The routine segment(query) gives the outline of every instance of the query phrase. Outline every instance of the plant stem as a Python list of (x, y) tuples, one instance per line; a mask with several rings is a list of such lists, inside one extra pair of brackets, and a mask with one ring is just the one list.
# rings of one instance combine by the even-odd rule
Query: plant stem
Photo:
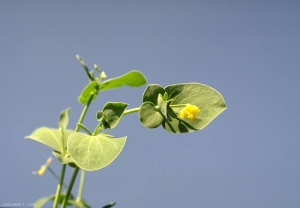
[(78, 193), (76, 201), (79, 202), (82, 200), (83, 191), (84, 187), (86, 172), (87, 171), (82, 170), (81, 173), (80, 183), (79, 186)]
[[(66, 206), (71, 192), (75, 181), (80, 167), (76, 166), (75, 170), (74, 170), (72, 178), (70, 182), (70, 184), (68, 188), (62, 205), (62, 208), (65, 208)], [(82, 112), (78, 122), (79, 123), (81, 124), (83, 121), (85, 117), (89, 107), (93, 99), (94, 95), (91, 95), (89, 99)], [(77, 125), (75, 131), (76, 132), (78, 132), (80, 128), (80, 125)], [(84, 185), (84, 181), (83, 180), (83, 184), (82, 187)], [(83, 188), (82, 189), (83, 191)]]
[(59, 183), (57, 187), (57, 189), (54, 203), (53, 208), (57, 208), (58, 206), (60, 195), (62, 188), (64, 184), (64, 182), (63, 184), (65, 172), (66, 166), (66, 164), (63, 164), (62, 167), (60, 178)]
[(134, 108), (127, 110), (124, 111), (123, 116), (129, 114), (134, 113), (139, 111), (140, 107), (136, 107), (138, 108)]
[[(54, 172), (50, 166), (46, 169), (59, 181), (60, 181), (60, 177)], [(64, 188), (68, 188), (66, 184), (63, 183)]]
[[(140, 107), (136, 107), (138, 108), (134, 108), (127, 110), (126, 109), (123, 113), (123, 116), (129, 114), (134, 113), (139, 111)], [(175, 105), (170, 105), (170, 107), (186, 107), (186, 104), (177, 104)], [(155, 106), (156, 110), (158, 110), (161, 108), (159, 106)]]
[(68, 200), (69, 197), (73, 187), (75, 181), (78, 173), (79, 169), (80, 168), (76, 167), (73, 173), (70, 183), (69, 188), (68, 187), (67, 192), (64, 200), (62, 206), (62, 208), (65, 208), (67, 204)]
[[(82, 124), (80, 123), (82, 123), (84, 119), (90, 104), (92, 100), (93, 96), (91, 96), (90, 100), (88, 102), (85, 106), (79, 119), (78, 123)], [(78, 132), (80, 128), (79, 124), (78, 126), (77, 124), (75, 131), (76, 132)]]

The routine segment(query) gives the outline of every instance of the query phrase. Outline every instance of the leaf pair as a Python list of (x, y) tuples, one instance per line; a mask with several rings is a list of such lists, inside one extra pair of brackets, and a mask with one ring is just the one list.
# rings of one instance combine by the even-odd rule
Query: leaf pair
[[(145, 91), (143, 97), (143, 103), (140, 108), (139, 117), (143, 125), (149, 128), (155, 128), (162, 125), (165, 130), (174, 133), (183, 133), (196, 131), (204, 128), (221, 113), (226, 109), (225, 100), (219, 92), (212, 88), (206, 85), (198, 83), (185, 83), (179, 84), (170, 85), (163, 89), (160, 85), (149, 85)], [(186, 118), (179, 118), (180, 112), (184, 109), (187, 104), (193, 105), (200, 109), (200, 113), (193, 120)]]
[[(31, 135), (24, 137), (27, 139), (31, 139), (37, 141), (46, 145), (53, 149), (53, 154), (58, 158), (61, 163), (65, 164), (74, 162), (82, 169), (92, 171), (103, 168), (112, 163), (122, 150), (126, 141), (126, 137), (116, 138), (107, 134), (100, 134), (95, 136), (91, 136), (83, 133), (65, 129), (67, 127), (69, 119), (69, 108), (61, 113), (59, 125), (61, 128), (58, 129), (46, 127), (37, 128)], [(103, 109), (102, 114), (110, 128), (114, 128), (119, 122), (124, 111), (127, 106), (125, 103), (107, 103)]]
[(30, 136), (26, 136), (25, 139), (31, 139), (39, 142), (44, 144), (48, 146), (54, 150), (60, 153), (64, 153), (64, 152), (66, 148), (67, 140), (70, 134), (74, 132), (71, 130), (67, 129), (67, 128), (69, 121), (69, 116), (70, 108), (67, 109), (61, 112), (59, 120), (59, 127), (58, 129), (46, 127), (41, 127), (35, 130)]

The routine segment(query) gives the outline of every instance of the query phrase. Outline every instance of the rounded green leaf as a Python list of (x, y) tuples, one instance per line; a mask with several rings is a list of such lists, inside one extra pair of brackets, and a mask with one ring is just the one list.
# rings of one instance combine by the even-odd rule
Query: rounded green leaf
[[(65, 141), (62, 141), (62, 134), (60, 130), (58, 129), (51, 128), (47, 127), (41, 127), (37, 129), (30, 135), (25, 137), (25, 139), (31, 139), (39, 142), (44, 144), (57, 151), (61, 153), (65, 152), (63, 151), (65, 147), (66, 149), (67, 140), (70, 134), (74, 132), (75, 131), (69, 130), (64, 130), (64, 136), (63, 140)], [(63, 148), (63, 143), (64, 145), (64, 147)]]
[(139, 116), (141, 123), (145, 126), (149, 128), (156, 128), (161, 125), (164, 119), (164, 117), (162, 113), (158, 110), (156, 108), (153, 103), (149, 102), (146, 102), (142, 104), (139, 111)]
[[(170, 108), (168, 108), (168, 115), (169, 119), (164, 119), (163, 126), (167, 131), (175, 133), (181, 133), (190, 132), (203, 129), (214, 119), (227, 108), (224, 99), (220, 93), (214, 89), (206, 85), (198, 83), (186, 83), (184, 84), (178, 84), (167, 86), (165, 89), (168, 95), (170, 100), (173, 99), (170, 103)], [(179, 119), (179, 114), (184, 107), (185, 106), (181, 104), (190, 104), (195, 106), (200, 109), (200, 113), (198, 113), (195, 119), (191, 120), (187, 118)]]
[(100, 83), (99, 86), (98, 90), (101, 91), (117, 88), (119, 88), (125, 85), (127, 85), (133, 87), (139, 87), (147, 83), (147, 81), (145, 77), (140, 71), (134, 70), (115, 78), (109, 79)]
[(157, 84), (150, 84), (152, 85), (148, 85), (143, 95), (143, 103), (146, 102), (150, 102), (154, 104), (156, 106), (158, 104), (157, 101), (159, 94), (164, 95), (165, 93), (165, 91), (162, 86), (161, 86)]
[(127, 137), (118, 138), (108, 135), (104, 134), (100, 134), (96, 136), (90, 136), (80, 132), (75, 132), (71, 134), (68, 140), (68, 152), (75, 162), (81, 169), (89, 171), (93, 171), (98, 170), (107, 166), (115, 160), (122, 150), (125, 144)]
[(98, 121), (102, 121), (100, 120), (102, 119), (104, 115), (103, 116), (103, 111), (99, 111), (96, 113), (96, 117)]
[(82, 92), (78, 99), (79, 102), (83, 104), (86, 104), (89, 100), (92, 95), (94, 95), (93, 98), (94, 101), (97, 97), (97, 95), (98, 89), (97, 91), (98, 83), (97, 81), (92, 81), (94, 82), (90, 82)]
[[(127, 103), (117, 102), (110, 102), (106, 103), (102, 111), (102, 115), (100, 115), (104, 118), (108, 125), (108, 128), (112, 128), (111, 129), (115, 128), (121, 119), (123, 113), (128, 105)], [(99, 112), (97, 113), (97, 117), (100, 117)]]

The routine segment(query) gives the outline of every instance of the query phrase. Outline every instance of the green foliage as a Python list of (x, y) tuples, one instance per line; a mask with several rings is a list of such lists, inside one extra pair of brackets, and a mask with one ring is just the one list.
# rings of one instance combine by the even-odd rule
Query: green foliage
[(133, 70), (119, 77), (109, 79), (100, 83), (98, 90), (101, 91), (112, 89), (119, 88), (125, 85), (127, 85), (131, 87), (138, 87), (142, 86), (147, 83), (147, 81), (145, 77), (141, 72), (136, 70)]
[[(77, 58), (86, 72), (89, 79), (89, 83), (82, 91), (78, 99), (79, 102), (85, 106), (80, 117), (75, 130), (68, 130), (70, 108), (61, 112), (59, 119), (59, 124), (58, 128), (41, 127), (37, 129), (30, 135), (24, 138), (34, 140), (44, 144), (50, 147), (54, 156), (62, 163), (62, 170), (56, 194), (51, 196), (42, 198), (37, 201), (35, 205), (36, 208), (44, 207), (49, 201), (54, 201), (54, 207), (57, 208), (60, 203), (63, 208), (67, 206), (73, 206), (81, 208), (88, 208), (90, 207), (82, 197), (85, 175), (85, 171), (95, 171), (103, 168), (111, 164), (119, 155), (123, 149), (126, 142), (127, 136), (118, 138), (111, 135), (100, 132), (101, 130), (114, 129), (119, 123), (124, 116), (131, 113), (138, 112), (141, 123), (148, 128), (156, 128), (161, 126), (169, 132), (176, 133), (187, 133), (203, 129), (222, 112), (226, 109), (225, 100), (219, 92), (212, 88), (206, 85), (198, 83), (187, 83), (170, 85), (164, 88), (157, 84), (148, 85), (143, 95), (141, 107), (127, 110), (128, 104), (121, 102), (107, 102), (101, 110), (97, 112), (96, 116), (99, 123), (93, 133), (82, 123), (91, 104), (98, 96), (99, 92), (119, 88), (124, 86), (137, 87), (143, 86), (147, 81), (144, 75), (140, 72), (136, 70), (131, 71), (121, 76), (102, 81), (107, 76), (97, 65), (93, 65), (96, 71), (90, 71), (81, 57), (77, 54)], [(62, 188), (64, 184), (64, 177), (67, 164), (75, 169), (69, 186), (65, 194), (61, 194)], [(75, 200), (71, 192), (79, 169), (82, 169), (81, 179), (77, 198)], [(103, 207), (104, 208), (114, 207), (115, 201)], [(78, 131), (83, 129), (87, 134)], [(101, 74), (96, 78), (95, 73)], [(44, 167), (49, 168), (49, 163)]]
[(143, 95), (142, 99), (143, 103), (148, 101), (154, 104), (155, 106), (158, 105), (157, 100), (158, 96), (160, 95), (158, 94), (164, 95), (165, 91), (163, 87), (157, 84), (150, 84), (152, 85), (148, 85)]
[[(164, 90), (160, 85), (149, 85), (143, 95), (143, 103), (140, 109), (139, 116), (143, 125), (149, 128), (155, 128), (162, 124), (163, 128), (168, 131), (174, 133), (183, 133), (196, 131), (204, 128), (221, 113), (226, 109), (226, 104), (221, 94), (211, 87), (198, 83), (186, 83), (182, 84), (176, 84), (167, 86)], [(200, 112), (194, 120), (179, 117), (180, 112), (184, 109), (188, 103), (199, 108)]]
[(68, 143), (68, 147), (69, 153), (75, 162), (80, 168), (84, 170), (91, 171), (98, 170), (107, 166), (115, 160), (122, 150), (125, 144), (127, 137), (117, 138), (110, 135), (104, 134), (100, 134), (96, 136), (92, 136), (79, 132), (75, 132), (69, 136)]
[(37, 129), (34, 132), (28, 136), (25, 137), (25, 139), (31, 139), (39, 142), (44, 144), (48, 146), (54, 150), (59, 151), (57, 152), (63, 153), (66, 148), (67, 138), (68, 140), (69, 135), (73, 133), (75, 131), (71, 130), (65, 130), (63, 135), (61, 131), (61, 130), (53, 128), (45, 127), (41, 127)]
[(93, 98), (94, 101), (96, 99), (98, 94), (98, 89), (97, 91), (98, 85), (99, 85), (97, 81), (92, 81), (94, 82), (90, 82), (85, 88), (82, 92), (78, 99), (79, 102), (83, 104), (89, 103), (88, 102), (89, 100), (92, 95), (94, 95)]
[(69, 121), (69, 118), (70, 108), (67, 109), (61, 112), (59, 122), (59, 127), (63, 129), (66, 129), (68, 125)]
[[(73, 168), (74, 166), (74, 161), (70, 156), (69, 154), (65, 154), (65, 155), (57, 151), (53, 150), (52, 152), (55, 157), (63, 164), (70, 164)], [(73, 162), (73, 166), (72, 164)]]
[(101, 82), (97, 81), (93, 81), (87, 85), (87, 86), (82, 92), (78, 99), (79, 103), (86, 104), (89, 100), (92, 94), (93, 96), (94, 94), (93, 100), (97, 98), (97, 93), (103, 91), (122, 87), (126, 85), (132, 87), (138, 87), (142, 86), (147, 83), (147, 81), (144, 75), (140, 72), (136, 70), (133, 70), (119, 77), (109, 79), (105, 81)]
[(109, 102), (105, 104), (102, 111), (98, 111), (97, 113), (97, 117), (98, 121), (102, 122), (101, 125), (101, 129), (105, 129), (108, 128), (112, 129), (115, 128), (121, 119), (122, 116), (128, 104), (119, 102)]
[(144, 102), (141, 106), (139, 112), (140, 122), (141, 120), (142, 124), (149, 128), (155, 128), (161, 125), (164, 120), (164, 117), (161, 111), (157, 110), (154, 104), (150, 102)]

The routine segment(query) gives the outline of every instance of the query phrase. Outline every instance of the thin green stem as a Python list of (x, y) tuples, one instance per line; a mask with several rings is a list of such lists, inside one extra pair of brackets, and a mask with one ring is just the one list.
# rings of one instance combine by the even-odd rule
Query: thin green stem
[(62, 206), (62, 208), (65, 208), (67, 204), (68, 200), (69, 197), (73, 187), (75, 181), (78, 173), (79, 169), (80, 168), (76, 167), (73, 173), (70, 183), (69, 188), (68, 187), (67, 192), (64, 200)]
[[(65, 134), (64, 136), (64, 131), (61, 127), (60, 129), (61, 135), (62, 147), (65, 147), (64, 138)], [(65, 155), (65, 148), (62, 148), (62, 155)]]
[(90, 135), (92, 135), (92, 132), (86, 127), (82, 124), (80, 123), (78, 123), (77, 126), (80, 126), (78, 127), (84, 130)]
[[(62, 206), (62, 208), (65, 208), (66, 206), (71, 192), (75, 181), (80, 167), (76, 166), (71, 180), (68, 188)], [(93, 99), (94, 95), (92, 95), (89, 99), (82, 112), (78, 122), (80, 124), (82, 124), (88, 110), (91, 103)], [(80, 125), (77, 125), (75, 131), (76, 132), (78, 132), (80, 128)], [(83, 184), (84, 186), (84, 181)], [(83, 188), (82, 189), (83, 191)]]
[(138, 108), (133, 108), (125, 111), (123, 112), (123, 116), (129, 114), (134, 113), (139, 111), (140, 107), (136, 107)]
[(63, 164), (62, 167), (60, 178), (59, 183), (57, 187), (57, 189), (54, 203), (53, 208), (57, 208), (58, 206), (60, 195), (62, 188), (64, 184), (63, 181), (64, 181), (64, 177), (66, 168), (66, 164)]
[(91, 81), (94, 81), (94, 79), (90, 73), (88, 68), (85, 63), (83, 59), (77, 54), (76, 57), (79, 61), (80, 63), (83, 67), (87, 74), (87, 75)]
[(98, 134), (101, 129), (101, 123), (103, 122), (100, 122), (96, 128), (92, 135), (94, 136)]
[[(60, 177), (56, 174), (50, 166), (46, 169), (59, 181), (60, 181)], [(66, 184), (64, 182), (63, 184), (64, 188), (68, 188)]]
[[(137, 112), (140, 110), (140, 107), (136, 107), (138, 108), (134, 108), (127, 110), (126, 109), (123, 113), (123, 116), (126, 115)], [(187, 105), (185, 104), (178, 104), (174, 105), (170, 105), (170, 107), (184, 107)], [(160, 110), (160, 107), (159, 106), (155, 106), (156, 110)]]
[[(78, 123), (81, 124), (82, 123), (84, 119), (88, 109), (92, 100), (93, 96), (91, 96), (89, 102), (88, 100), (87, 106), (86, 104), (79, 119)], [(80, 128), (79, 124), (78, 126), (77, 124), (75, 131), (76, 132), (78, 132)]]
[(81, 173), (80, 183), (79, 186), (78, 193), (76, 201), (79, 202), (82, 200), (83, 191), (85, 182), (86, 171), (82, 170)]

